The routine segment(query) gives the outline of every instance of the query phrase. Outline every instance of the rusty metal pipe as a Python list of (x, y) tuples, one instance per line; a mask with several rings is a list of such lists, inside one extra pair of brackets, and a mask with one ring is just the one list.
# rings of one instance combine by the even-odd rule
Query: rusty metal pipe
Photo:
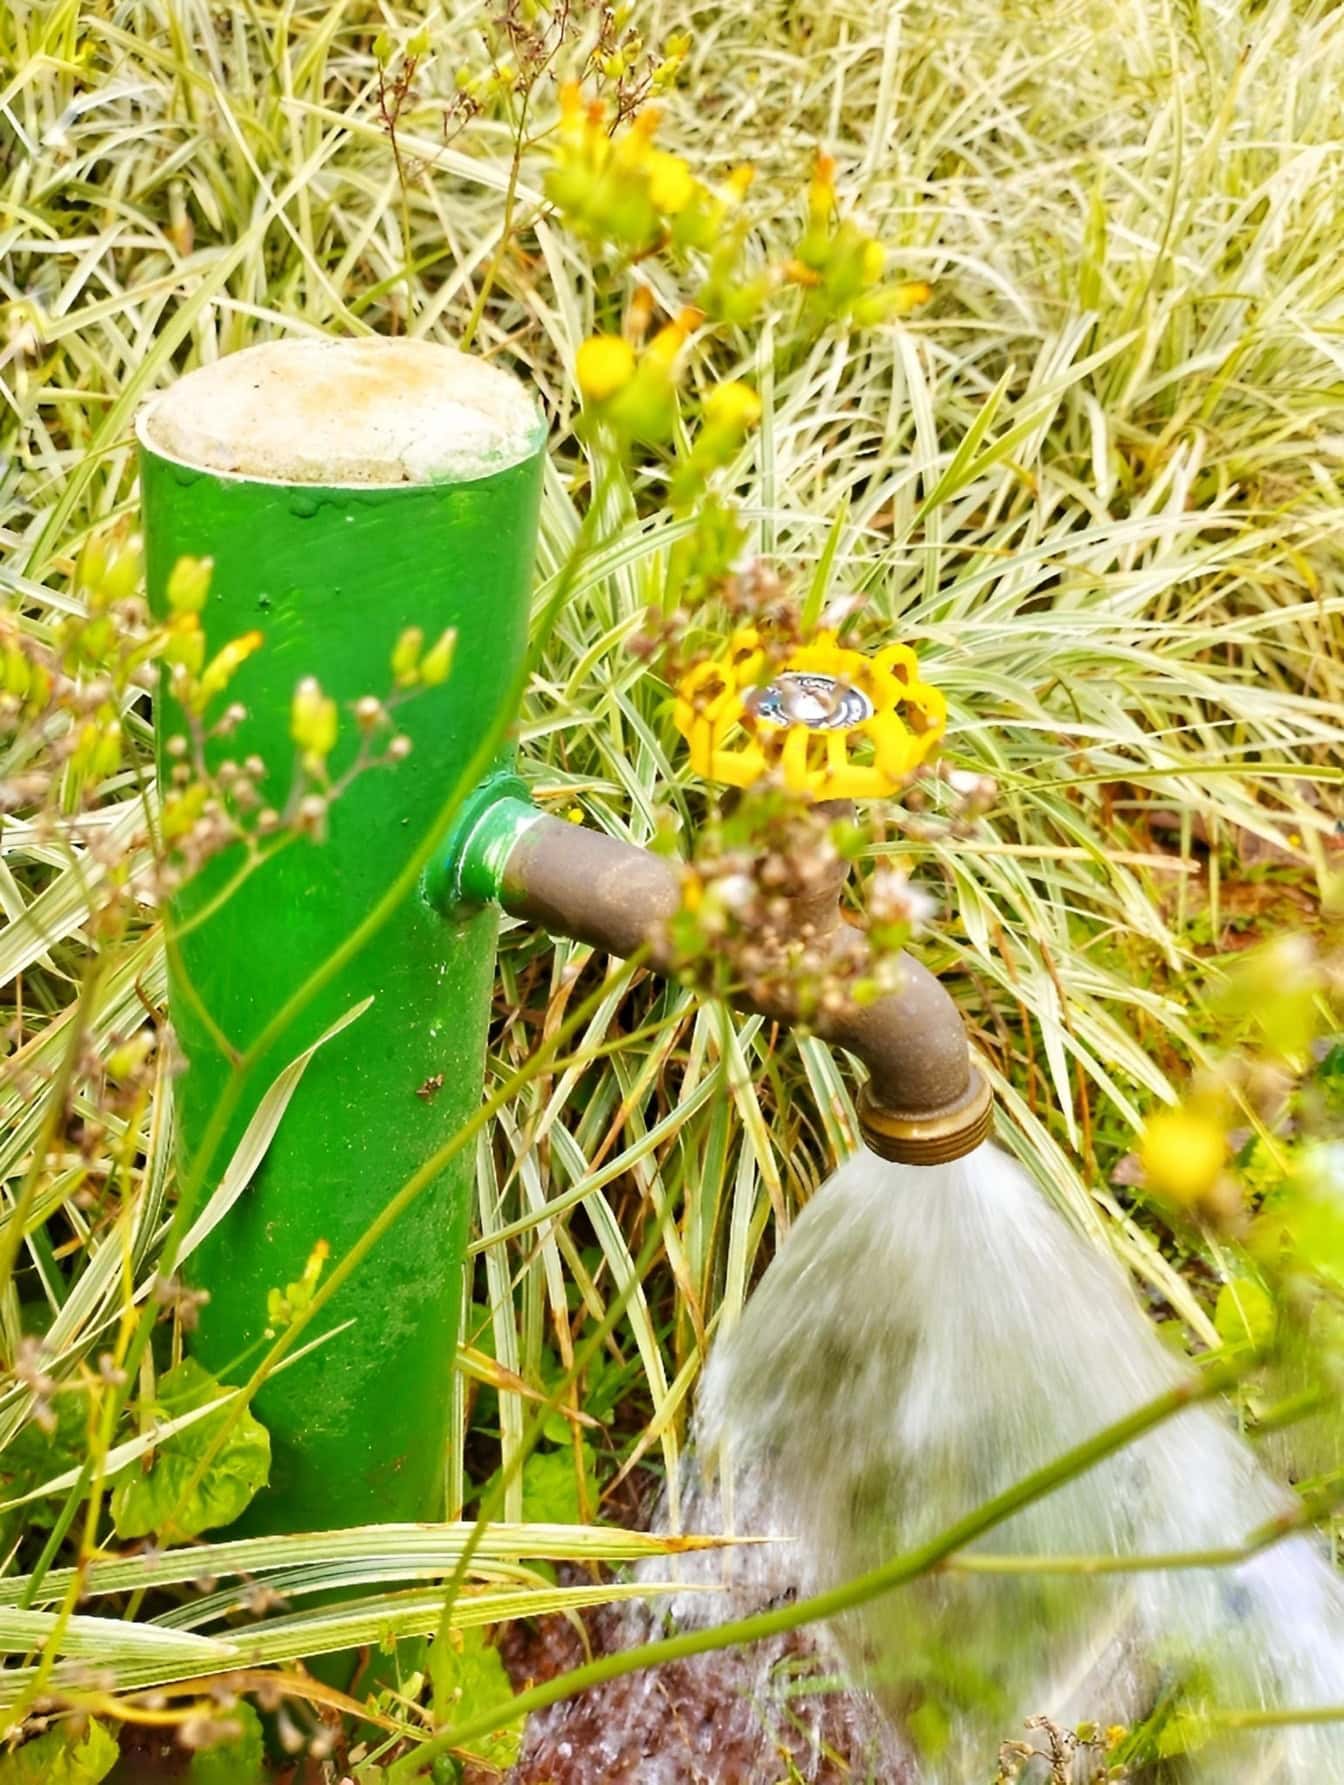
[[(899, 987), (863, 1005), (847, 1000), (836, 1010), (806, 1007), (806, 990), (782, 973), (728, 994), (733, 1005), (791, 1025), (801, 1025), (854, 1055), (869, 1069), (858, 1105), (864, 1141), (884, 1158), (927, 1165), (962, 1156), (986, 1138), (992, 1122), (992, 1099), (985, 1078), (971, 1060), (962, 1019), (947, 991), (921, 963), (902, 953)], [(678, 969), (667, 926), (683, 904), (681, 865), (588, 828), (529, 812), (509, 836), (496, 873), (497, 896), (505, 911), (623, 959), (643, 949), (651, 966), (665, 974)], [(824, 894), (800, 902), (811, 978), (833, 966), (851, 981), (877, 971), (867, 938), (844, 918), (838, 898), (846, 873), (842, 864)]]

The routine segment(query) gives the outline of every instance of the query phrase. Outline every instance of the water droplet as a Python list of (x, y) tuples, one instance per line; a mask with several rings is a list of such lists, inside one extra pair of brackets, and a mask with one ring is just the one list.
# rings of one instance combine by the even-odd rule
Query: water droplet
[(320, 504), (317, 496), (301, 491), (294, 491), (290, 499), (290, 512), (299, 518), (311, 518), (317, 514)]

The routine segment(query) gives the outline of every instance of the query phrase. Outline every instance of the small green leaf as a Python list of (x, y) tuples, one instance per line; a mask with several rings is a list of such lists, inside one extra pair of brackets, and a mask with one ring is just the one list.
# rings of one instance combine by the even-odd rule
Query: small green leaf
[[(30, 1418), (0, 1454), (0, 1498), (16, 1499), (81, 1463), (88, 1440), (88, 1401), (85, 1393), (65, 1391), (54, 1394), (51, 1405), (56, 1421), (55, 1430), (46, 1433), (34, 1418)], [(14, 1508), (0, 1520), (0, 1545), (7, 1549), (20, 1528), (50, 1528), (60, 1509), (60, 1500), (52, 1499)]]
[(259, 1717), (250, 1703), (240, 1701), (224, 1714), (223, 1720), (239, 1725), (239, 1735), (198, 1751), (192, 1756), (187, 1775), (190, 1785), (260, 1785), (265, 1773), (265, 1751), (263, 1730)]
[[(429, 1662), (436, 1722), (455, 1722), (491, 1706), (504, 1704), (512, 1694), (512, 1685), (498, 1650), (488, 1642), (482, 1629), (450, 1630), (431, 1646)], [(489, 1766), (504, 1772), (516, 1763), (522, 1734), (516, 1725), (495, 1731), (474, 1743), (474, 1753)]]
[(1265, 1289), (1251, 1277), (1241, 1277), (1223, 1284), (1216, 1300), (1214, 1323), (1219, 1335), (1227, 1345), (1263, 1347), (1272, 1339), (1277, 1323), (1277, 1312), (1273, 1299)]
[(542, 1424), (541, 1433), (547, 1442), (558, 1445), (567, 1443), (569, 1432), (569, 1423), (560, 1411), (554, 1410), (545, 1415)]
[(77, 1734), (67, 1725), (52, 1730), (9, 1754), (0, 1757), (0, 1785), (98, 1785), (112, 1770), (119, 1758), (118, 1743), (101, 1724), (90, 1720)]
[[(193, 1536), (206, 1529), (232, 1523), (268, 1480), (270, 1461), (270, 1436), (249, 1410), (230, 1407), (209, 1416), (166, 1439), (153, 1453), (147, 1473), (139, 1460), (127, 1466), (114, 1487), (110, 1501), (116, 1534), (125, 1540), (170, 1530), (175, 1537)], [(210, 1402), (228, 1389), (189, 1357), (160, 1379), (158, 1402), (165, 1417), (174, 1418)], [(201, 1480), (186, 1494), (201, 1458), (226, 1422), (229, 1428), (226, 1439)]]
[[(526, 1522), (558, 1524), (577, 1524), (583, 1522), (578, 1479), (573, 1450), (568, 1448), (547, 1453), (534, 1452), (525, 1463), (523, 1471), (523, 1517)], [(593, 1478), (593, 1461), (591, 1448), (585, 1439), (580, 1446), (584, 1473), (590, 1483)]]

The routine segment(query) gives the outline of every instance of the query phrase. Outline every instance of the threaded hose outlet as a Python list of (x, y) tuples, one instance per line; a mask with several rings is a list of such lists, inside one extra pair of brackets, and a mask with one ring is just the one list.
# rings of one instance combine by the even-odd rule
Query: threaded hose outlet
[(993, 1099), (989, 1084), (978, 1068), (971, 1065), (968, 1089), (955, 1103), (935, 1112), (912, 1113), (890, 1109), (874, 1100), (869, 1083), (860, 1092), (857, 1108), (863, 1142), (878, 1156), (894, 1162), (929, 1166), (954, 1160), (974, 1150), (989, 1136), (993, 1121)]

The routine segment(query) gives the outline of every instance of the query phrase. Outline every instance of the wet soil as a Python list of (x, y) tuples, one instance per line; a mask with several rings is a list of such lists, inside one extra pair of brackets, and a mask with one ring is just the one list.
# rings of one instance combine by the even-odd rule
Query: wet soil
[[(915, 1776), (865, 1701), (836, 1687), (805, 1635), (794, 1633), (743, 1651), (710, 1654), (611, 1681), (533, 1717), (525, 1728), (523, 1749), (508, 1785), (745, 1785), (774, 1785), (778, 1781), (806, 1780), (811, 1785), (909, 1785)], [(588, 1658), (572, 1623), (559, 1617), (511, 1625), (500, 1633), (499, 1648), (517, 1690), (551, 1678)], [(632, 1630), (628, 1611), (613, 1607), (588, 1614), (584, 1620), (592, 1655), (613, 1652), (652, 1633)]]

